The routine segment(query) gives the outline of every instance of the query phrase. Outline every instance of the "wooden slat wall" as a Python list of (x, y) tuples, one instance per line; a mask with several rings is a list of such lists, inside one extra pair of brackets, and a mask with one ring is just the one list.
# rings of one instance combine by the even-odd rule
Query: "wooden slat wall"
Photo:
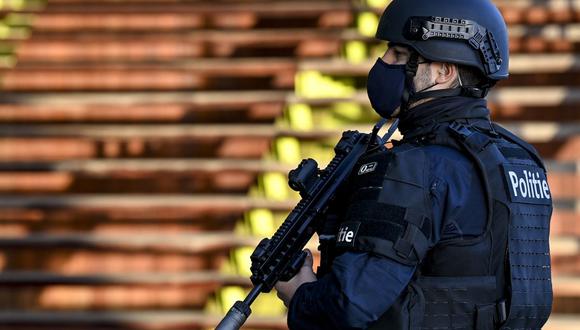
[[(381, 45), (358, 28), (360, 13), (381, 13), (360, 1), (340, 0), (213, 1), (141, 0), (49, 0), (24, 2), (25, 7), (0, 7), (0, 17), (11, 29), (0, 39), (0, 306), (0, 329), (211, 329), (220, 320), (215, 308), (225, 287), (250, 287), (246, 275), (224, 272), (240, 248), (254, 246), (258, 238), (241, 235), (239, 228), (252, 210), (268, 210), (282, 215), (292, 207), (296, 199), (271, 200), (260, 190), (266, 174), (283, 175), (295, 165), (276, 157), (279, 138), (288, 138), (302, 146), (325, 145), (327, 150), (345, 128), (369, 129), (371, 120), (306, 131), (288, 124), (287, 108), (297, 104), (322, 112), (346, 100), (370, 113), (363, 83), (373, 60), (352, 63), (344, 58), (346, 44), (360, 41), (370, 49)], [(553, 218), (552, 241), (555, 299), (554, 316), (547, 329), (575, 329), (580, 327), (580, 220), (580, 78), (580, 3), (576, 1), (496, 0), (510, 27), (512, 77), (488, 96), (494, 118), (532, 142), (547, 160), (556, 208)], [(354, 92), (320, 98), (302, 96), (296, 85), (303, 72), (313, 72), (336, 79), (349, 80)], [(254, 315), (249, 321), (252, 328), (285, 329), (282, 313)]]

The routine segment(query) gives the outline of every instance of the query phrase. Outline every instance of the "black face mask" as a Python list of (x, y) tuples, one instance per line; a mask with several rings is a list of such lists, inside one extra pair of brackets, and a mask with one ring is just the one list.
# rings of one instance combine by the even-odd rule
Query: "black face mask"
[(382, 117), (387, 119), (391, 117), (397, 108), (401, 107), (403, 92), (404, 92), (406, 75), (405, 74), (405, 65), (392, 65), (385, 63), (380, 57), (369, 72), (367, 84), (367, 91), (369, 99), (374, 110)]
[[(376, 112), (384, 118), (391, 118), (396, 109), (401, 106), (406, 82), (406, 65), (393, 65), (385, 63), (380, 57), (369, 72), (367, 84), (367, 93), (372, 106)], [(408, 91), (411, 98), (419, 93), (421, 93), (437, 85), (436, 83), (416, 93), (413, 84), (410, 84), (412, 90)], [(430, 63), (426, 61), (416, 64)]]

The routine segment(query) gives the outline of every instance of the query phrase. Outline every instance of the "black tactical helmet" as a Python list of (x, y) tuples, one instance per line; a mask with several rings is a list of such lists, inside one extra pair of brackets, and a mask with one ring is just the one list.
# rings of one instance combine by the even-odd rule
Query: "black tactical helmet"
[(509, 62), (509, 52), (507, 28), (504, 20), (496, 6), (489, 0), (393, 0), (384, 12), (381, 18), (376, 36), (379, 39), (407, 46), (414, 50), (423, 57), (432, 61), (445, 62), (474, 67), (478, 69), (492, 82), (508, 78)]

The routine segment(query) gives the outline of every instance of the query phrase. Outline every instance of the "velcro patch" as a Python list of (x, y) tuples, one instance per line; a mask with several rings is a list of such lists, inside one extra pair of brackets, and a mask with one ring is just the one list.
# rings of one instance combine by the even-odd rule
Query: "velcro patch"
[(504, 164), (503, 167), (508, 189), (509, 190), (508, 194), (512, 202), (531, 204), (538, 204), (551, 205), (551, 193), (548, 184), (547, 178), (543, 170), (539, 167), (524, 165), (514, 165)]
[(377, 169), (378, 163), (379, 162), (373, 162), (361, 166), (361, 167), (358, 172), (358, 175), (362, 175), (373, 172)]
[(345, 222), (340, 225), (337, 235), (337, 239), (336, 244), (339, 247), (354, 247), (355, 242), (358, 231), (361, 223), (359, 222)]

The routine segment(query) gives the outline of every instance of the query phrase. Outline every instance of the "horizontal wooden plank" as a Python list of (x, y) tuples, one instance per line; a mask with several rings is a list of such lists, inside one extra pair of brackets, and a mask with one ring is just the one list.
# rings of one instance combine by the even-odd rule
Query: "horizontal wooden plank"
[[(291, 91), (295, 86), (296, 65), (292, 64), (287, 66), (273, 67), (265, 66), (259, 69), (251, 67), (238, 66), (234, 69), (222, 72), (218, 66), (212, 70), (156, 68), (112, 68), (100, 65), (80, 69), (72, 68), (35, 68), (29, 67), (1, 72), (2, 80), (0, 85), (6, 92), (27, 92), (90, 91), (169, 91), (193, 89), (197, 91), (260, 90), (266, 89)], [(543, 73), (531, 72), (513, 73), (509, 79), (500, 83), (499, 88), (524, 86), (529, 87), (574, 87), (580, 85), (580, 80), (572, 69), (561, 73), (551, 72)], [(360, 79), (367, 76), (368, 70), (360, 73)], [(355, 88), (364, 89), (364, 85), (361, 81)]]
[[(538, 73), (563, 73), (580, 71), (580, 55), (573, 53), (563, 54), (516, 54), (510, 57), (510, 74), (518, 74), (531, 72)], [(367, 75), (376, 60), (360, 63), (351, 63), (341, 59), (324, 60), (320, 59), (305, 59), (299, 61), (299, 70), (314, 70), (319, 71), (325, 74), (336, 75), (353, 75), (360, 76)]]
[[(198, 48), (199, 54), (203, 57), (245, 57), (259, 54), (267, 49), (273, 50), (277, 48), (284, 51), (279, 52), (280, 56), (291, 54), (301, 57), (329, 57), (335, 55), (340, 49), (341, 44), (346, 41), (363, 41), (373, 43), (380, 43), (376, 39), (360, 35), (355, 29), (332, 29), (328, 30), (320, 29), (295, 28), (291, 29), (267, 29), (224, 31), (216, 30), (204, 30), (192, 32), (185, 35), (178, 35), (171, 33), (152, 32), (141, 35), (131, 34), (108, 33), (104, 31), (79, 33), (72, 36), (68, 33), (48, 33), (38, 32), (32, 35), (30, 39), (34, 42), (60, 42), (73, 40), (78, 45), (83, 42), (116, 43), (128, 41), (139, 41), (154, 44), (158, 42), (179, 41), (176, 45)], [(578, 25), (570, 24), (564, 26), (554, 25), (532, 28), (525, 26), (518, 25), (510, 27), (510, 45), (512, 52), (558, 52), (573, 51), (578, 45), (580, 38), (576, 38)], [(16, 40), (6, 40), (11, 44)]]
[(0, 208), (17, 208), (26, 207), (33, 208), (37, 207), (44, 208), (73, 208), (77, 207), (84, 208), (116, 207), (125, 208), (142, 208), (183, 207), (198, 208), (202, 210), (220, 209), (243, 210), (258, 208), (265, 208), (277, 210), (286, 210), (295, 205), (297, 201), (286, 201), (278, 202), (241, 195), (232, 195), (228, 196), (220, 195), (198, 195), (194, 196), (182, 195), (143, 195), (139, 196), (135, 195), (128, 196), (122, 195), (103, 195), (81, 196), (69, 195), (71, 196), (35, 196), (19, 197), (3, 196), (0, 200)]
[(208, 137), (188, 138), (184, 136), (144, 138), (100, 138), (96, 139), (84, 138), (52, 138), (48, 137), (40, 138), (0, 138), (0, 158), (6, 161), (53, 160), (76, 159), (107, 158), (180, 158), (188, 157), (193, 158), (260, 159), (270, 148), (272, 138), (267, 136), (247, 136), (239, 135), (235, 137)]
[[(224, 171), (241, 171), (255, 173), (270, 171), (287, 172), (294, 167), (290, 165), (270, 160), (230, 160), (208, 159), (197, 159), (178, 158), (174, 159), (145, 159), (123, 160), (78, 160), (55, 162), (8, 163), (4, 162), (0, 162), (0, 171), (50, 171), (108, 175), (112, 173), (123, 172), (159, 172), (216, 173)], [(566, 173), (575, 173), (580, 171), (573, 170), (573, 163), (555, 163), (551, 165), (551, 170)]]
[(255, 181), (259, 173), (270, 171), (286, 173), (292, 168), (284, 164), (254, 160), (239, 160), (235, 161), (221, 160), (192, 160), (184, 159), (162, 160), (145, 160), (97, 161), (76, 161), (53, 164), (49, 163), (12, 164), (0, 163), (0, 192), (22, 193), (31, 192), (62, 193), (66, 192), (87, 193), (100, 191), (113, 193), (124, 192), (191, 193), (245, 193)]
[(240, 12), (250, 12), (266, 16), (270, 15), (275, 17), (286, 16), (292, 17), (300, 15), (319, 14), (334, 10), (351, 10), (350, 0), (337, 0), (333, 1), (325, 0), (307, 1), (303, 0), (291, 1), (241, 1), (215, 2), (210, 4), (203, 1), (137, 1), (131, 0), (129, 1), (84, 1), (80, 3), (56, 1), (47, 6), (43, 12), (53, 14), (84, 14), (97, 13), (102, 14), (119, 12), (124, 13), (153, 13), (164, 12), (189, 14), (194, 13), (210, 14)]
[[(10, 49), (16, 54), (20, 66), (28, 63), (94, 63), (135, 62), (160, 62), (168, 64), (174, 61), (184, 61), (192, 58), (215, 57), (228, 57), (236, 54), (236, 50), (230, 47), (237, 47), (244, 50), (243, 45), (232, 45), (212, 46), (187, 39), (182, 40), (160, 36), (155, 39), (141, 40), (146, 37), (137, 36), (132, 39), (126, 40), (106, 40), (94, 41), (90, 38), (69, 40), (59, 40), (31, 39), (23, 43), (4, 45), (3, 47)], [(302, 40), (295, 37), (294, 41), (284, 43), (280, 47), (291, 47), (282, 52), (276, 52), (271, 55), (281, 57), (291, 54), (300, 57), (315, 57), (316, 53), (310, 56), (299, 48), (303, 41), (306, 48), (311, 43), (307, 40)], [(540, 52), (542, 46), (547, 48), (559, 45), (549, 40), (538, 41), (513, 38), (514, 51), (527, 48), (536, 52)], [(255, 47), (256, 52), (247, 47), (245, 52), (237, 52), (241, 58), (253, 55), (263, 57), (273, 51), (274, 41), (264, 40), (265, 44), (256, 43), (248, 46)], [(317, 47), (328, 48), (318, 56), (333, 55), (327, 51), (335, 48), (335, 44), (325, 45), (320, 41)], [(570, 42), (564, 42), (563, 46), (570, 47)], [(151, 44), (155, 44), (157, 46), (151, 49)]]
[[(26, 164), (0, 164), (0, 193), (26, 194), (45, 193), (59, 194), (66, 193), (138, 193), (142, 192), (163, 193), (245, 193), (255, 181), (260, 173), (276, 171), (285, 175), (292, 167), (287, 165), (254, 161), (243, 161), (237, 166), (230, 160), (221, 164), (219, 160), (211, 161), (197, 161), (179, 160), (174, 164), (169, 160), (153, 161), (144, 160), (142, 165), (139, 161), (86, 161), (86, 167), (81, 166), (81, 162), (61, 162), (52, 167), (50, 163), (40, 164), (29, 164), (29, 169), (25, 170)], [(548, 178), (553, 198), (580, 198), (580, 174), (551, 172)]]
[(64, 235), (54, 234), (33, 234), (22, 237), (6, 235), (0, 238), (0, 246), (7, 247), (25, 247), (34, 246), (40, 248), (46, 248), (64, 246), (95, 249), (101, 249), (155, 251), (181, 251), (194, 254), (217, 250), (221, 250), (244, 246), (255, 246), (258, 242), (258, 238), (240, 236), (230, 232), (198, 232), (200, 233), (159, 235), (152, 233), (135, 236), (127, 235), (116, 235), (68, 234)]
[(261, 91), (239, 91), (213, 92), (205, 91), (197, 93), (185, 92), (135, 92), (121, 93), (107, 92), (85, 93), (80, 92), (64, 93), (1, 93), (0, 102), (4, 104), (23, 104), (39, 106), (78, 106), (101, 105), (116, 105), (133, 106), (145, 104), (159, 106), (164, 106), (168, 104), (184, 104), (192, 106), (217, 107), (215, 108), (250, 105), (261, 103), (273, 103), (286, 102), (292, 94), (286, 91), (259, 90)]
[[(19, 285), (40, 285), (44, 286), (51, 285), (88, 285), (93, 286), (116, 285), (128, 285), (161, 286), (172, 285), (205, 286), (218, 284), (221, 285), (233, 285), (251, 287), (251, 283), (249, 278), (237, 275), (229, 275), (213, 271), (182, 273), (134, 273), (114, 274), (110, 273), (102, 274), (97, 273), (88, 275), (65, 275), (54, 273), (23, 271), (10, 271), (0, 274), (0, 286)], [(555, 276), (553, 280), (554, 294), (559, 297), (567, 296), (572, 297), (580, 297), (580, 277), (564, 276)]]
[[(89, 2), (82, 5), (69, 3), (65, 4), (53, 3), (44, 10), (44, 15), (82, 15), (97, 13), (101, 16), (112, 13), (137, 13), (141, 14), (152, 13), (159, 13), (186, 14), (190, 15), (199, 13), (204, 15), (242, 13), (255, 15), (259, 17), (288, 17), (295, 18), (307, 15), (319, 15), (331, 11), (343, 10), (348, 12), (352, 10), (350, 5), (347, 1), (335, 2), (324, 1), (308, 2), (300, 1), (296, 2), (280, 1), (265, 5), (260, 2), (230, 3), (226, 4), (216, 3), (209, 5), (201, 2), (179, 3), (132, 2), (112, 3), (103, 3)], [(560, 23), (574, 21), (574, 10), (570, 14), (570, 10), (578, 9), (571, 4), (566, 6), (552, 3), (541, 5), (534, 3), (525, 7), (520, 3), (515, 4), (499, 2), (500, 9), (509, 24), (526, 23), (537, 24), (555, 22)], [(378, 13), (382, 12), (382, 7), (374, 10)], [(373, 10), (362, 7), (358, 10)]]
[[(173, 310), (169, 311), (110, 311), (92, 312), (88, 311), (82, 312), (55, 312), (7, 310), (0, 312), (0, 322), (11, 325), (11, 329), (18, 330), (31, 330), (30, 326), (44, 330), (55, 329), (62, 329), (61, 325), (68, 325), (67, 329), (83, 329), (90, 330), (103, 329), (103, 326), (113, 326), (116, 328), (147, 330), (187, 328), (192, 329), (200, 329), (215, 326), (221, 319), (223, 315), (211, 315), (196, 311)], [(553, 313), (543, 330), (576, 330), (580, 320), (579, 316)], [(262, 329), (287, 329), (286, 320), (282, 318), (266, 318), (253, 315), (246, 321), (247, 327)], [(74, 324), (80, 328), (71, 328)]]
[(230, 193), (245, 193), (257, 181), (257, 174), (245, 171), (234, 170), (230, 171), (177, 173), (165, 170), (155, 172), (122, 172), (110, 173), (105, 177), (98, 175), (77, 174), (62, 172), (0, 172), (0, 193), (24, 194), (33, 193), (46, 193), (57, 194), (70, 192), (79, 194), (96, 192), (107, 193), (141, 193), (145, 192), (168, 193)]
[(57, 122), (112, 123), (118, 122), (135, 123), (249, 123), (272, 123), (283, 114), (284, 102), (267, 102), (245, 103), (241, 102), (237, 104), (226, 104), (204, 105), (176, 103), (154, 104), (76, 104), (64, 105), (20, 104), (0, 104), (0, 122), (19, 123), (30, 123), (35, 122), (44, 123)]
[[(198, 29), (220, 28), (227, 29), (251, 29), (257, 27), (293, 27), (299, 24), (300, 27), (327, 28), (348, 27), (354, 19), (354, 13), (349, 9), (335, 5), (330, 8), (314, 7), (313, 10), (307, 10), (308, 6), (285, 8), (275, 6), (262, 6), (263, 10), (227, 10), (228, 6), (221, 6), (224, 10), (218, 11), (211, 6), (196, 8), (190, 5), (169, 5), (162, 6), (143, 6), (128, 8), (108, 8), (102, 5), (90, 6), (82, 6), (82, 12), (75, 12), (71, 7), (67, 8), (67, 12), (57, 12), (54, 7), (50, 7), (31, 21), (34, 31), (49, 32), (60, 32), (77, 33), (83, 31), (118, 31), (124, 33), (136, 32), (165, 31), (177, 32)], [(276, 10), (268, 9), (274, 7)]]
[[(0, 96), (0, 122), (11, 123), (37, 122), (41, 123), (75, 122), (148, 123), (153, 122), (180, 123), (193, 122), (234, 123), (249, 122), (253, 123), (273, 122), (274, 118), (282, 114), (285, 102), (309, 104), (313, 106), (324, 106), (343, 101), (355, 101), (366, 107), (370, 106), (366, 95), (362, 93), (356, 94), (353, 98), (331, 99), (326, 98), (318, 99), (298, 98), (287, 92), (264, 91), (246, 91), (183, 93), (177, 92), (125, 93), (6, 93)], [(557, 121), (562, 122), (580, 120), (580, 113), (576, 110), (580, 100), (580, 94), (576, 88), (546, 87), (542, 88), (530, 87), (507, 87), (493, 90), (489, 97), (489, 105), (496, 119), (504, 120)]]
[[(543, 2), (524, 1), (512, 3), (508, 1), (494, 1), (498, 7), (508, 25), (521, 24), (532, 24), (536, 25), (554, 23), (571, 23), (578, 22), (580, 15), (580, 7), (574, 1), (566, 2), (563, 1), (559, 2), (541, 1)], [(367, 11), (371, 11), (381, 15), (383, 8), (370, 8), (362, 5), (358, 10)]]
[(567, 8), (571, 9), (580, 8), (580, 0), (542, 0), (540, 3), (536, 0), (493, 0), (493, 3), (499, 6), (511, 7), (520, 8), (527, 8), (534, 5), (541, 5), (547, 8), (563, 9)]
[(560, 297), (580, 297), (580, 277), (564, 276), (558, 276), (553, 278), (553, 285), (554, 295)]
[(3, 74), (1, 85), (2, 89), (8, 91), (57, 91), (78, 90), (82, 91), (99, 90), (109, 91), (122, 90), (162, 90), (209, 89), (204, 77), (197, 75), (191, 75), (181, 72), (161, 72), (157, 73), (151, 72), (112, 72), (101, 74), (97, 71), (74, 72), (68, 73), (34, 71), (29, 73), (15, 72), (10, 72)]
[[(369, 132), (372, 125), (354, 125), (336, 129), (296, 130), (270, 125), (218, 125), (87, 125), (80, 124), (70, 125), (0, 125), (0, 136), (6, 137), (71, 137), (95, 139), (136, 138), (187, 138), (244, 137), (258, 137), (273, 138), (283, 136), (290, 136), (307, 140), (340, 137), (343, 130), (354, 129), (363, 132)], [(509, 122), (500, 124), (531, 143), (537, 143), (574, 138), (580, 134), (580, 125), (572, 123), (536, 122)]]
[[(51, 171), (94, 174), (106, 174), (118, 172), (153, 172), (160, 171), (183, 172), (213, 172), (237, 170), (255, 173), (270, 171), (287, 172), (296, 166), (271, 160), (239, 160), (195, 159), (178, 158), (174, 159), (145, 159), (123, 160), (75, 160), (55, 162), (45, 162), (39, 161), (14, 163), (0, 162), (0, 171)], [(550, 173), (570, 175), (580, 174), (580, 162), (569, 161), (565, 162), (560, 162), (552, 160), (545, 160), (545, 165)]]
[(580, 322), (580, 317), (576, 315), (567, 314), (552, 314), (545, 326), (541, 329), (548, 330), (572, 330), (577, 329)]
[[(32, 247), (43, 248), (73, 247), (81, 249), (101, 249), (121, 251), (139, 251), (181, 252), (194, 254), (199, 253), (206, 253), (210, 251), (221, 251), (246, 246), (252, 247), (257, 245), (259, 238), (238, 235), (231, 232), (200, 232), (187, 234), (167, 234), (141, 233), (138, 237), (125, 234), (116, 234), (101, 235), (85, 233), (69, 234), (50, 234), (36, 233), (28, 235), (18, 235), (4, 236), (0, 238), (0, 246), (4, 248)], [(551, 237), (551, 253), (555, 256), (567, 256), (580, 254), (580, 243), (577, 237)]]
[[(78, 275), (107, 272), (112, 273), (188, 273), (212, 269), (219, 269), (230, 260), (230, 253), (229, 249), (192, 254), (185, 251), (150, 251), (107, 249), (99, 249), (59, 246), (59, 247), (39, 249), (33, 246), (25, 247), (5, 247), (0, 252), (0, 261), (3, 271), (28, 271), (33, 272), (37, 271), (58, 273), (65, 275)], [(571, 264), (567, 259), (566, 267)]]
[[(119, 31), (126, 33), (134, 31), (175, 31), (214, 27), (219, 28), (220, 24), (210, 24), (202, 14), (189, 11), (181, 13), (175, 11), (179, 9), (186, 11), (189, 7), (183, 6), (174, 10), (169, 9), (159, 9), (157, 13), (138, 12), (136, 6), (125, 12), (120, 8), (110, 8), (108, 12), (87, 11), (83, 13), (57, 11), (50, 6), (42, 12), (32, 18), (29, 22), (35, 31), (46, 31), (73, 32), (81, 30), (96, 30)], [(235, 22), (238, 28), (251, 27), (257, 18), (249, 12), (242, 16), (234, 14), (226, 15)], [(144, 6), (143, 9), (147, 10), (151, 6)], [(100, 9), (106, 9), (105, 5)], [(94, 7), (97, 11), (99, 7)]]
[[(363, 36), (355, 29), (337, 29), (329, 30), (306, 28), (294, 28), (290, 29), (264, 29), (231, 31), (211, 30), (202, 30), (190, 32), (184, 36), (173, 37), (173, 39), (178, 38), (182, 41), (221, 43), (240, 45), (245, 44), (272, 43), (279, 43), (297, 42), (305, 40), (365, 40), (377, 42), (375, 38)], [(580, 28), (580, 24), (569, 24), (565, 25), (549, 24), (544, 26), (513, 25), (509, 26), (509, 35), (517, 40), (526, 37), (537, 36), (547, 40), (560, 40), (561, 36), (566, 36), (569, 41), (580, 41), (580, 37), (576, 33)], [(136, 37), (135, 35), (101, 32), (97, 33), (93, 32), (79, 33), (73, 36), (67, 33), (44, 33), (40, 31), (32, 35), (31, 40), (90, 40), (97, 41), (130, 39)], [(168, 36), (161, 33), (147, 33), (138, 39), (153, 40)]]
[(20, 65), (13, 69), (0, 70), (2, 88), (6, 91), (65, 90), (113, 90), (117, 91), (130, 90), (181, 90), (186, 89), (205, 90), (236, 89), (240, 90), (255, 89), (281, 88), (290, 89), (294, 86), (294, 78), (297, 68), (296, 59), (274, 59), (246, 60), (242, 59), (238, 61), (208, 60), (198, 62), (165, 64), (94, 64), (80, 65)]
[[(160, 127), (132, 125), (111, 125), (101, 126), (79, 125), (63, 126), (53, 125), (44, 127), (0, 125), (5, 130), (0, 133), (4, 137), (0, 142), (0, 158), (7, 162), (50, 161), (72, 159), (112, 158), (180, 158), (189, 157), (194, 158), (259, 159), (270, 149), (271, 142), (276, 138), (286, 136), (294, 137), (302, 141), (338, 140), (343, 130), (354, 129), (365, 132), (370, 131), (370, 126), (353, 126), (330, 130), (308, 131), (298, 131), (266, 125), (171, 125)], [(527, 123), (506, 125), (536, 147), (544, 158), (562, 161), (577, 161), (580, 142), (577, 125), (566, 123), (560, 125), (553, 123)]]
[[(105, 326), (119, 328), (144, 329), (150, 330), (173, 329), (207, 329), (207, 327), (213, 327), (219, 323), (224, 315), (210, 315), (199, 311), (185, 310), (157, 311), (132, 311), (72, 312), (48, 312), (38, 311), (34, 312), (13, 310), (0, 311), (0, 323), (4, 324), (26, 326), (44, 327), (68, 325), (75, 325), (80, 326), (84, 329), (95, 329), (90, 327)], [(262, 317), (253, 314), (246, 322), (246, 326), (258, 329), (287, 329), (286, 321), (279, 317)]]
[[(101, 306), (105, 308), (113, 304), (118, 308), (144, 308), (156, 306), (155, 299), (160, 299), (157, 305), (166, 308), (181, 308), (193, 305), (184, 301), (184, 298), (195, 299), (204, 295), (222, 285), (234, 285), (250, 287), (249, 280), (243, 277), (235, 276), (226, 276), (214, 273), (212, 278), (209, 273), (182, 274), (160, 274), (112, 276), (69, 276), (65, 277), (53, 274), (31, 273), (14, 273), (5, 274), (0, 281), (0, 292), (16, 294), (28, 292), (28, 296), (22, 295), (17, 300), (5, 305), (9, 310), (28, 305), (44, 309), (54, 308), (59, 309), (65, 308), (76, 309), (80, 307), (94, 307)], [(560, 311), (559, 307), (566, 303), (566, 298), (579, 298), (580, 291), (579, 278), (555, 276), (553, 280), (554, 294), (556, 305), (554, 312)], [(137, 303), (131, 296), (140, 293), (141, 299)], [(66, 296), (83, 298), (73, 301), (62, 298)], [(34, 297), (31, 292), (39, 292), (38, 296)], [(161, 278), (162, 275), (167, 275), (167, 280)], [(199, 306), (199, 302), (193, 304)]]
[[(40, 71), (64, 73), (77, 70), (81, 71), (97, 68), (104, 70), (149, 70), (153, 72), (158, 71), (181, 70), (186, 72), (210, 75), (252, 76), (271, 75), (278, 71), (296, 71), (315, 70), (324, 74), (335, 75), (366, 76), (374, 63), (375, 59), (359, 63), (352, 63), (340, 58), (330, 59), (300, 59), (284, 57), (286, 58), (237, 58), (231, 59), (209, 58), (202, 58), (194, 60), (174, 60), (164, 63), (140, 62), (136, 60), (116, 63), (88, 62), (79, 63), (70, 60), (62, 63), (46, 63), (30, 62), (20, 59), (17, 67), (13, 69), (0, 71), (0, 73)], [(567, 73), (580, 71), (580, 55), (574, 53), (548, 54), (516, 54), (510, 57), (510, 74), (537, 73)], [(52, 59), (58, 60), (57, 56)]]
[[(36, 31), (78, 32), (80, 30), (93, 30), (150, 31), (221, 27), (228, 28), (251, 28), (260, 25), (261, 20), (276, 19), (276, 27), (286, 26), (289, 20), (310, 19), (324, 27), (329, 25), (330, 16), (334, 16), (331, 21), (333, 27), (341, 26), (346, 27), (353, 21), (358, 12), (351, 9), (347, 2), (336, 3), (300, 2), (282, 2), (266, 5), (253, 3), (239, 4), (235, 3), (207, 5), (198, 3), (180, 4), (155, 4), (139, 5), (122, 3), (112, 6), (91, 3), (81, 6), (50, 6), (34, 18), (33, 25)], [(535, 5), (530, 7), (500, 6), (507, 24), (531, 24), (572, 23), (577, 22), (580, 16), (578, 11), (568, 8), (553, 8)], [(382, 13), (382, 8), (372, 9), (361, 7), (358, 11), (373, 11), (378, 14)], [(308, 20), (301, 25), (307, 25)]]
[[(236, 275), (230, 275), (214, 271), (181, 272), (179, 273), (170, 272), (140, 273), (100, 273), (67, 275), (49, 272), (17, 271), (5, 271), (0, 274), (0, 286), (23, 285), (88, 285), (92, 286), (109, 285), (131, 285), (154, 286), (180, 285), (195, 286), (232, 285), (250, 287), (251, 283), (249, 279), (245, 277)], [(568, 286), (573, 284), (569, 278), (567, 284)]]
[(510, 3), (502, 3), (498, 6), (507, 24), (535, 24), (564, 23), (574, 23), (579, 21), (580, 17), (580, 7), (574, 7), (570, 3), (567, 7), (561, 6), (548, 6), (545, 1), (541, 3), (534, 3), (529, 6), (524, 7), (515, 5)]
[[(78, 195), (46, 196), (42, 195), (30, 196), (3, 196), (0, 200), (0, 208), (117, 208), (158, 208), (162, 207), (181, 208), (198, 208), (202, 210), (210, 210), (214, 208), (219, 208), (233, 210), (246, 210), (256, 208), (266, 208), (276, 210), (288, 210), (296, 204), (296, 200), (275, 201), (242, 195), (196, 195), (192, 196), (184, 195), (116, 195), (112, 194), (102, 195)], [(572, 199), (554, 200), (555, 208), (576, 212), (580, 210), (580, 201)]]
[(33, 286), (8, 286), (0, 287), (0, 295), (6, 299), (0, 299), (0, 305), (2, 310), (16, 309), (21, 310), (59, 310), (66, 311), (101, 310), (114, 309), (121, 310), (142, 309), (159, 310), (180, 308), (194, 310), (201, 310), (216, 289), (220, 288), (218, 284), (203, 286), (196, 285), (192, 286), (174, 285), (143, 287), (139, 286), (117, 285), (107, 286), (69, 285)]
[[(0, 103), (12, 104), (17, 103), (34, 105), (55, 106), (73, 106), (96, 104), (132, 105), (141, 104), (152, 104), (156, 105), (181, 103), (186, 104), (210, 106), (219, 106), (254, 103), (271, 102), (305, 103), (313, 105), (320, 104), (324, 105), (344, 101), (352, 101), (369, 105), (368, 96), (362, 91), (350, 97), (334, 98), (323, 97), (317, 98), (308, 98), (297, 96), (292, 92), (261, 90), (257, 91), (230, 91), (214, 92), (206, 91), (197, 93), (183, 92), (176, 92), (162, 93), (158, 92), (144, 93), (42, 93), (5, 93), (0, 96)], [(496, 89), (492, 91), (488, 97), (489, 102), (497, 106), (511, 105), (528, 106), (558, 107), (566, 105), (577, 105), (580, 101), (580, 89), (563, 87), (510, 87)]]

